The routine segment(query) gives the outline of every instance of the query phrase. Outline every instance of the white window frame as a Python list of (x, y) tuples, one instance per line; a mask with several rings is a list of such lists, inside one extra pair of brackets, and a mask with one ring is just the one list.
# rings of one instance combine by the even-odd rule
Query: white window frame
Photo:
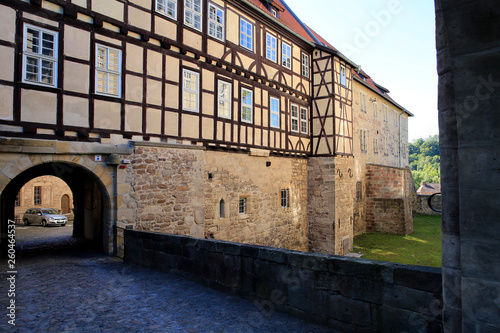
[(397, 128), (399, 127), (398, 120), (399, 116), (398, 118), (398, 112), (395, 110), (393, 110), (394, 120), (393, 122), (395, 127)]
[[(182, 87), (183, 91), (182, 98), (182, 104), (183, 110), (188, 111), (195, 112), (199, 112), (199, 98), (200, 74), (196, 72), (185, 69), (183, 69), (183, 78)], [(195, 94), (196, 96), (196, 108), (193, 108), (189, 106), (186, 106), (186, 100), (187, 94)], [(193, 89), (190, 83), (188, 88), (187, 86), (186, 88), (186, 84), (191, 82), (187, 80), (186, 74), (188, 73), (196, 77), (196, 89)]]
[[(253, 91), (249, 89), (243, 88), (241, 88), (241, 120), (242, 122), (251, 123), (253, 122)], [(244, 92), (249, 92), (250, 94), (250, 99), (251, 99), (250, 103), (245, 103), (243, 95), (244, 95)], [(250, 112), (250, 119), (246, 119), (246, 112), (244, 112), (245, 108), (248, 108)]]
[(340, 84), (345, 87), (346, 85), (346, 67), (343, 65), (341, 65), (340, 68)]
[(378, 118), (378, 103), (374, 101), (373, 103), (372, 101), (372, 105), (374, 116), (374, 118)]
[[(156, 4), (155, 8), (156, 12), (157, 12), (167, 17), (171, 18), (175, 20), (177, 19), (177, 0), (156, 0)], [(169, 14), (169, 7), (172, 11), (172, 14)]]
[(290, 206), (290, 190), (288, 189), (281, 189), (281, 193), (280, 197), (281, 199), (281, 207), (284, 208), (289, 208)]
[(278, 44), (276, 36), (273, 35), (269, 33), (266, 33), (266, 58), (271, 61), (276, 62), (277, 62), (277, 44)]
[(300, 131), (300, 115), (299, 106), (295, 104), (291, 104), (291, 109), (290, 113), (291, 119), (291, 131), (299, 133)]
[(302, 53), (301, 56), (301, 63), (302, 67), (301, 70), (302, 76), (309, 78), (310, 76), (310, 70), (309, 68), (310, 64), (309, 59), (309, 55)]
[[(218, 116), (222, 118), (224, 118), (231, 119), (232, 109), (232, 84), (228, 82), (219, 79), (218, 84)], [(223, 96), (221, 93), (221, 87), (228, 87), (228, 97)], [(228, 106), (227, 114), (223, 112), (221, 112), (221, 101), (224, 106), (226, 102)]]
[(361, 129), (360, 130), (360, 148), (361, 152), (366, 153), (367, 151), (367, 130)]
[(288, 69), (291, 69), (292, 61), (291, 45), (290, 45), (286, 43), (282, 42), (282, 66)]
[(364, 113), (367, 113), (367, 96), (364, 92), (360, 92), (360, 111)]
[(300, 132), (304, 134), (308, 134), (308, 109), (304, 107), (301, 107), (300, 110)]
[[(57, 87), (58, 71), (58, 32), (42, 28), (28, 24), (24, 24), (23, 39), (23, 56), (22, 81), (25, 83), (44, 86)], [(38, 44), (38, 52), (28, 51), (28, 29), (39, 31), (39, 41), (43, 39), (43, 34), (51, 35), (53, 38), (53, 42), (52, 55), (44, 55), (43, 52), (44, 49), (42, 45)], [(27, 79), (28, 71), (27, 72), (28, 62), (28, 57), (37, 61), (37, 77), (35, 81)], [(47, 83), (43, 82), (43, 72), (42, 70), (43, 62), (48, 62), (52, 64), (52, 75), (49, 76), (52, 78), (52, 83)]]
[[(100, 44), (96, 44), (95, 53), (96, 51), (95, 58), (96, 56), (95, 65), (95, 93), (101, 95), (121, 97), (122, 59), (122, 51), (119, 49)], [(110, 69), (110, 51), (114, 51), (117, 52), (117, 65), (118, 70), (114, 70)], [(99, 49), (106, 49), (106, 68), (99, 66)], [(106, 83), (104, 86), (107, 90), (104, 92), (99, 90), (99, 73), (106, 73)], [(110, 77), (115, 74), (117, 78), (117, 93), (110, 93)]]
[[(208, 25), (207, 32), (208, 30), (208, 35), (213, 37), (224, 42), (225, 38), (225, 14), (224, 9), (221, 8), (212, 3), (209, 3), (208, 8)], [(220, 28), (220, 37), (218, 34), (217, 28)], [(211, 10), (215, 10), (215, 17), (211, 17), (214, 12)], [(221, 16), (218, 15), (220, 12)]]
[[(241, 46), (246, 49), (253, 52), (253, 24), (242, 17), (240, 17), (240, 28), (239, 32), (240, 38), (240, 46)], [(250, 26), (250, 34), (248, 34), (248, 29)]]
[[(202, 12), (203, 12), (202, 5), (202, 0), (185, 0), (184, 5), (184, 23), (185, 25), (197, 30), (202, 31), (202, 25), (203, 21)], [(196, 2), (200, 3), (199, 4), (199, 10), (196, 10)], [(188, 19), (190, 16), (193, 22), (189, 22)], [(198, 21), (196, 20), (198, 17)]]
[[(270, 117), (270, 126), (274, 128), (280, 128), (280, 102), (279, 98), (274, 97), (270, 97), (270, 103), (269, 107)], [(275, 104), (272, 103), (275, 102)], [(277, 107), (277, 109), (274, 108)]]

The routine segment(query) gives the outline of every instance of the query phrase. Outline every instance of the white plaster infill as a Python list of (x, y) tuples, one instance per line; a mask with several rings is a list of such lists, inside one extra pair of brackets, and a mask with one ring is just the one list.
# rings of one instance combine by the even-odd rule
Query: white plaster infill
[(0, 153), (20, 153), (37, 154), (86, 155), (92, 154), (101, 155), (116, 154), (125, 155), (129, 155), (133, 153), (133, 149), (129, 144), (115, 145), (108, 145), (99, 143), (83, 142), (76, 142), (30, 139), (21, 139), (0, 137)]

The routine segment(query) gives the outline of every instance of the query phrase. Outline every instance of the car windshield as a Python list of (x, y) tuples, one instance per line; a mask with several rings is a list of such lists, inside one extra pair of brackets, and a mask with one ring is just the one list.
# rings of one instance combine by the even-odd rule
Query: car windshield
[(42, 211), (44, 215), (45, 214), (59, 214), (59, 212), (57, 210), (53, 209), (46, 209)]

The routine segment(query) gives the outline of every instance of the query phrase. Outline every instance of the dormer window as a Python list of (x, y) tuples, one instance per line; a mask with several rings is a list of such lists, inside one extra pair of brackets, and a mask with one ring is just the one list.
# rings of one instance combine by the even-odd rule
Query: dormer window
[(276, 8), (272, 7), (271, 6), (271, 11), (272, 15), (276, 18), (279, 18), (279, 12)]

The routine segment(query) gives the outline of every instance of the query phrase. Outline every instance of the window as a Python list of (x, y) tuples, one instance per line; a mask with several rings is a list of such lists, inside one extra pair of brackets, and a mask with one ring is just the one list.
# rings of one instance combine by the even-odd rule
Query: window
[(309, 56), (303, 53), (302, 53), (301, 57), (302, 69), (302, 76), (308, 77), (309, 79)]
[(361, 152), (367, 152), (367, 131), (365, 130), (360, 130), (360, 146)]
[(282, 43), (282, 66), (284, 66), (286, 68), (291, 69), (291, 46), (285, 43)]
[(246, 214), (247, 212), (247, 198), (240, 198), (239, 201), (239, 214)]
[(383, 114), (383, 119), (385, 123), (388, 123), (388, 109), (387, 105), (383, 104), (382, 110)]
[(367, 111), (367, 105), (366, 94), (362, 92), (360, 92), (360, 111), (364, 113), (368, 112)]
[(293, 104), (291, 104), (291, 130), (294, 132), (299, 132), (299, 108), (297, 105)]
[(389, 149), (388, 144), (388, 138), (386, 137), (384, 137), (384, 156), (387, 156), (388, 154)]
[(42, 203), (42, 187), (40, 186), (35, 186), (34, 189), (34, 205), (41, 205)]
[(397, 129), (398, 125), (398, 114), (396, 110), (393, 110), (393, 117), (394, 125)]
[(372, 106), (374, 115), (374, 118), (378, 118), (378, 104), (376, 102), (372, 102)]
[(277, 41), (276, 37), (271, 35), (268, 32), (266, 35), (266, 58), (274, 62), (278, 61), (277, 60)]
[(225, 201), (222, 199), (221, 199), (219, 204), (219, 208), (220, 218), (225, 218)]
[(209, 8), (208, 29), (208, 33), (209, 35), (222, 41), (224, 41), (224, 11), (218, 7), (212, 4), (209, 4)]
[(281, 207), (284, 208), (288, 208), (290, 207), (289, 196), (289, 189), (282, 189), (281, 192)]
[(57, 84), (57, 74), (58, 54), (57, 50), (58, 40), (58, 33), (48, 30), (25, 24), (24, 27), (23, 54), (23, 82), (40, 84), (55, 87)]
[(271, 11), (272, 15), (277, 18), (279, 18), (279, 14), (278, 10), (273, 7), (272, 6)]
[(199, 84), (199, 74), (188, 70), (183, 70), (183, 110), (198, 112), (199, 110), (198, 106)]
[(378, 148), (378, 138), (374, 138), (373, 141), (373, 148), (374, 154), (378, 154), (379, 153)]
[(362, 183), (358, 181), (356, 184), (356, 200), (358, 201), (362, 200)]
[(247, 21), (243, 18), (240, 18), (240, 45), (245, 48), (251, 51), (253, 51), (253, 28), (252, 24)]
[(250, 90), (243, 88), (242, 87), (241, 110), (241, 120), (245, 122), (250, 122), (251, 124), (253, 117), (253, 92)]
[(219, 117), (227, 118), (231, 118), (231, 90), (232, 92), (231, 84), (223, 81), (219, 81), (218, 90), (218, 113)]
[(171, 18), (176, 19), (177, 13), (177, 0), (156, 0), (156, 11), (162, 14)]
[(121, 51), (119, 50), (101, 45), (96, 45), (96, 93), (118, 96), (120, 96), (121, 92)]
[(345, 66), (341, 66), (340, 69), (340, 83), (342, 86), (346, 86), (346, 68)]
[(308, 132), (307, 112), (307, 108), (305, 108), (301, 107), (300, 114), (300, 119), (301, 133), (307, 134)]
[(277, 98), (271, 97), (270, 100), (270, 123), (271, 127), (279, 128), (280, 127), (279, 116), (280, 111), (279, 108), (279, 99)]
[(20, 206), (20, 192), (18, 192), (15, 199), (15, 206), (18, 207)]
[(202, 13), (202, 7), (201, 0), (185, 0), (184, 9), (184, 21), (185, 25), (186, 25), (201, 31)]

